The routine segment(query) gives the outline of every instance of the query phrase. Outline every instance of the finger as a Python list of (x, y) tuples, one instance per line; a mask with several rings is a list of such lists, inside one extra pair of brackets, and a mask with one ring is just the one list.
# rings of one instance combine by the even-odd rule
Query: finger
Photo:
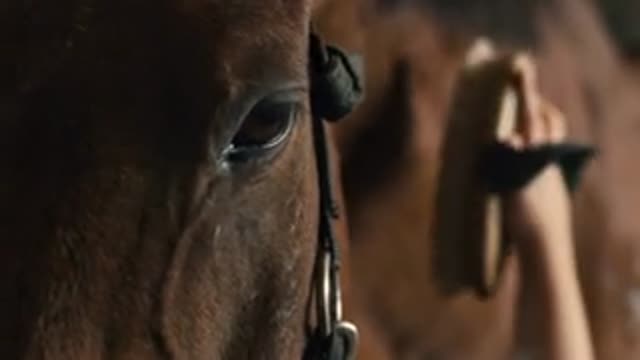
[(519, 117), (518, 111), (519, 98), (518, 91), (511, 86), (506, 88), (500, 103), (497, 125), (495, 134), (497, 139), (500, 140), (506, 139), (516, 133)]
[(516, 77), (516, 82), (519, 88), (521, 103), (519, 127), (520, 132), (527, 146), (538, 145), (544, 141), (544, 125), (541, 112), (541, 102), (535, 65), (532, 59), (526, 55), (519, 55), (513, 61), (513, 70)]
[(504, 139), (504, 143), (510, 147), (515, 150), (522, 150), (525, 146), (525, 142), (523, 138), (519, 134), (515, 133)]
[(486, 63), (490, 61), (495, 60), (497, 55), (495, 48), (493, 44), (489, 39), (484, 37), (479, 37), (481, 38), (476, 39), (473, 44), (470, 48), (466, 55), (465, 60), (465, 66), (469, 68), (473, 68)]
[(545, 121), (546, 133), (547, 141), (550, 143), (559, 143), (565, 140), (567, 135), (567, 126), (566, 119), (563, 113), (554, 105), (550, 101), (543, 100), (543, 117)]

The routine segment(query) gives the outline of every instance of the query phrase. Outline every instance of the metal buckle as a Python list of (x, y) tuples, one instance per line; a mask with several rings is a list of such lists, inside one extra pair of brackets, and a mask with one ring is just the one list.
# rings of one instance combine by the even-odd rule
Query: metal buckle
[(342, 321), (335, 326), (333, 337), (334, 347), (339, 348), (338, 353), (339, 359), (344, 360), (355, 360), (357, 355), (357, 350), (359, 338), (357, 327), (353, 323)]

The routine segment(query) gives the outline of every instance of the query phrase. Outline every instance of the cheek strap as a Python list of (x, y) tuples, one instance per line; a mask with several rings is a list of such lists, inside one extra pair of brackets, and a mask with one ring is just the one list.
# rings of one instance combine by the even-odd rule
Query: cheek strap
[(319, 205), (318, 253), (313, 281), (313, 290), (316, 320), (315, 328), (311, 330), (303, 360), (355, 360), (358, 340), (357, 328), (351, 323), (342, 320), (342, 307), (339, 271), (340, 265), (337, 242), (333, 229), (333, 221), (337, 219), (339, 214), (333, 195), (329, 162), (330, 162), (324, 120), (334, 122), (347, 115), (362, 101), (363, 89), (361, 72), (362, 64), (358, 57), (348, 55), (336, 47), (326, 46), (318, 35), (311, 33), (309, 55), (309, 74), (311, 87), (310, 96), (313, 136), (319, 188)]

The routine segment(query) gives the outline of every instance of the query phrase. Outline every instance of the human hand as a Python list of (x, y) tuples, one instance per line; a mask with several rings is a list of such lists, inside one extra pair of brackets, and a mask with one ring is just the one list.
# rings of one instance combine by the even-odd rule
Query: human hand
[[(573, 248), (570, 235), (571, 217), (570, 198), (560, 168), (556, 165), (550, 164), (524, 187), (503, 197), (505, 209), (505, 221), (508, 235), (524, 253), (555, 254), (563, 258), (573, 258)], [(566, 121), (562, 113), (554, 106), (540, 95), (534, 63), (530, 58), (524, 56), (514, 59), (513, 66), (517, 81), (521, 107), (518, 122), (513, 131), (499, 140), (516, 150), (532, 149), (539, 146), (563, 142), (566, 138)]]

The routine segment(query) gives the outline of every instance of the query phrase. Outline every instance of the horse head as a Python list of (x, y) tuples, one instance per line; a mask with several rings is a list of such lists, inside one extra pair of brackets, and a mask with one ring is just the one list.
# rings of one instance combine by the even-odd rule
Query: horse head
[(310, 118), (308, 60), (310, 0), (280, 1), (121, 1), (87, 0), (25, 3), (13, 1), (0, 9), (4, 37), (0, 91), (1, 197), (1, 273), (0, 355), (11, 359), (238, 358), (298, 359), (302, 356), (317, 243), (318, 193)]

